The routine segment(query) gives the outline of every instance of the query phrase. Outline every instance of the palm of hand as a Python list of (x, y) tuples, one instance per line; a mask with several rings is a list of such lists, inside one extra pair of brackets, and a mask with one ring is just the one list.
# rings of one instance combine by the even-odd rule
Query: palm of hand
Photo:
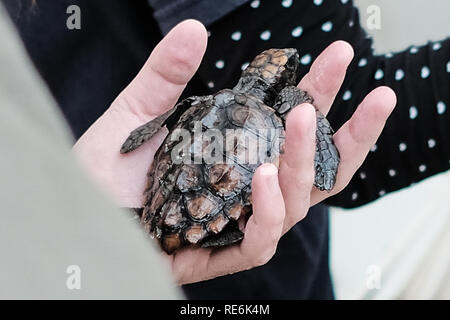
[[(335, 134), (334, 139), (341, 154), (341, 162), (335, 188), (332, 193), (321, 192), (312, 187), (314, 173), (313, 166), (314, 152), (315, 112), (313, 107), (307, 104), (290, 112), (286, 126), (286, 151), (278, 173), (274, 165), (263, 165), (255, 173), (252, 184), (253, 196), (253, 215), (247, 222), (244, 240), (238, 245), (217, 249), (185, 248), (172, 255), (163, 254), (171, 265), (174, 274), (179, 284), (198, 281), (251, 268), (266, 263), (273, 255), (280, 237), (305, 216), (310, 206), (341, 190), (348, 182), (363, 160), (380, 133), (388, 116), (395, 105), (395, 96), (389, 88), (378, 88), (371, 92), (361, 104), (351, 119)], [(141, 207), (147, 180), (147, 172), (154, 156), (168, 131), (163, 130), (140, 148), (126, 155), (119, 154), (119, 149), (131, 131), (174, 106), (186, 84), (198, 68), (206, 47), (206, 31), (200, 23), (193, 21), (185, 21), (176, 27), (160, 42), (141, 71), (133, 81), (117, 98), (109, 108), (75, 144), (74, 152), (98, 184), (109, 193), (120, 207)], [(342, 41), (331, 45), (317, 58), (308, 73), (298, 85), (314, 97), (316, 107), (326, 116), (345, 76), (345, 71), (353, 56), (352, 48)]]

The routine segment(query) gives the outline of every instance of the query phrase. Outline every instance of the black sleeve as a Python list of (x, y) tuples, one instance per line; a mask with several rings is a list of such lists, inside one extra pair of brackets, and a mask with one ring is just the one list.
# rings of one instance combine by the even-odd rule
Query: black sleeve
[(355, 51), (355, 58), (349, 68), (343, 85), (328, 116), (333, 128), (337, 129), (350, 118), (358, 105), (371, 90), (382, 85), (390, 86), (396, 92), (398, 99), (397, 107), (387, 122), (383, 133), (363, 164), (346, 189), (336, 196), (327, 199), (326, 204), (348, 208), (360, 206), (374, 200), (387, 193), (403, 188), (438, 173), (450, 169), (450, 110), (446, 110), (449, 105), (450, 40), (431, 43), (421, 47), (410, 47), (403, 52), (381, 56), (373, 54), (372, 41), (360, 25), (358, 11), (350, 0), (331, 1), (268, 1), (255, 1), (233, 12), (209, 27), (210, 34), (207, 52), (199, 71), (200, 76), (212, 92), (235, 85), (242, 68), (259, 52), (272, 47), (294, 47), (298, 49), (301, 59), (301, 74), (306, 74), (315, 58), (333, 41), (344, 40), (352, 44)]
[(368, 203), (386, 194), (409, 186), (428, 177), (450, 169), (450, 110), (446, 110), (450, 105), (449, 93), (450, 81), (450, 39), (431, 43), (420, 47), (412, 46), (401, 52), (383, 55), (374, 55), (371, 48), (371, 40), (367, 39), (356, 53), (355, 59), (350, 67), (344, 84), (328, 116), (335, 128), (339, 128), (351, 115), (356, 107), (370, 90), (382, 85), (390, 86), (396, 93), (398, 102), (381, 135), (364, 162), (345, 190), (325, 202), (331, 205), (352, 208)]

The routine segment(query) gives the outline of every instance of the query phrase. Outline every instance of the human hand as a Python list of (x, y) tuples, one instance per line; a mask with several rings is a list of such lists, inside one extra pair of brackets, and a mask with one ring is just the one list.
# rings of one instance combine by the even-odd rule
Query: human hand
[[(312, 187), (310, 195), (303, 199), (298, 195), (305, 195), (305, 190), (311, 187), (296, 176), (302, 168), (295, 165), (291, 166), (288, 161), (281, 162), (279, 173), (280, 179), (280, 184), (286, 207), (286, 215), (283, 232), (287, 232), (290, 228), (304, 218), (304, 210), (298, 210), (305, 203), (312, 206), (343, 190), (357, 170), (362, 164), (368, 153), (377, 140), (383, 129), (386, 121), (396, 105), (396, 94), (388, 87), (382, 86), (373, 90), (365, 97), (352, 116), (333, 136), (334, 142), (340, 154), (340, 162), (335, 187), (329, 192), (320, 190)], [(329, 46), (316, 58), (309, 71), (300, 82), (298, 87), (305, 91), (314, 98), (314, 106), (326, 116), (333, 103), (345, 77), (347, 68), (352, 60), (354, 54), (351, 45), (343, 41), (336, 41)], [(305, 148), (300, 139), (296, 139), (296, 134), (291, 134), (292, 139), (286, 138), (286, 159), (294, 159), (301, 155), (298, 151)], [(299, 130), (297, 125), (294, 130)]]
[[(173, 107), (187, 83), (198, 68), (206, 47), (207, 36), (204, 27), (196, 21), (189, 20), (182, 23), (173, 29), (154, 50), (143, 68), (133, 81), (117, 98), (110, 107), (89, 129), (78, 141), (74, 147), (75, 153), (97, 182), (109, 192), (118, 205), (126, 207), (140, 207), (143, 200), (142, 196), (146, 183), (146, 174), (154, 156), (166, 133), (162, 130), (152, 140), (130, 154), (124, 155), (117, 152), (130, 131)], [(265, 263), (273, 256), (280, 236), (305, 216), (311, 204), (320, 201), (330, 194), (320, 192), (313, 187), (314, 172), (313, 165), (315, 142), (315, 113), (313, 107), (306, 104), (293, 110), (287, 118), (286, 147), (279, 173), (273, 165), (265, 164), (255, 172), (252, 185), (253, 214), (247, 222), (244, 239), (239, 245), (218, 249), (188, 248), (177, 251), (175, 255), (166, 256), (171, 263), (174, 274), (179, 284), (198, 281), (251, 268)], [(335, 138), (342, 160), (335, 188), (342, 189), (348, 182), (381, 130), (390, 108), (388, 99), (380, 101), (379, 92), (371, 93), (349, 122), (338, 131)], [(309, 74), (300, 82), (300, 87), (314, 97), (316, 106), (326, 114), (340, 86), (352, 54), (350, 46), (340, 42), (329, 47), (314, 63)], [(370, 111), (376, 114), (373, 124), (363, 132), (353, 130), (361, 125), (373, 104), (375, 109)], [(390, 90), (381, 88), (383, 95), (393, 98)], [(350, 146), (341, 146), (351, 142), (354, 150)]]

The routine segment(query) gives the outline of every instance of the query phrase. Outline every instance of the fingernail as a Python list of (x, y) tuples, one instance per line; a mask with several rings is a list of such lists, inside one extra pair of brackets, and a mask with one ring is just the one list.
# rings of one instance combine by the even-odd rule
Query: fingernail
[(271, 194), (276, 194), (280, 192), (280, 190), (278, 184), (278, 171), (277, 167), (273, 164), (269, 163), (265, 164), (263, 164), (260, 169), (261, 173), (266, 181), (266, 186)]

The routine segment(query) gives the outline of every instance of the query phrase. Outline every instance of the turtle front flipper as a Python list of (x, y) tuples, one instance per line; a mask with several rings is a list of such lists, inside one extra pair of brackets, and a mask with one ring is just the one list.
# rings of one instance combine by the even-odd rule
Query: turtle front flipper
[(232, 222), (230, 221), (226, 227), (220, 233), (211, 235), (201, 242), (201, 247), (205, 248), (216, 247), (220, 247), (230, 245), (236, 243), (240, 241), (244, 238), (244, 233), (240, 230), (237, 222)]
[(314, 160), (315, 170), (315, 186), (322, 191), (324, 190), (329, 191), (334, 187), (336, 180), (337, 172), (340, 160), (339, 152), (334, 143), (333, 138), (333, 134), (334, 132), (330, 124), (323, 114), (320, 111), (316, 110), (317, 123), (316, 136), (316, 151)]
[[(315, 180), (314, 185), (320, 190), (330, 191), (335, 185), (338, 167), (340, 160), (340, 156), (333, 140), (333, 134), (334, 132), (330, 124), (323, 114), (320, 111), (316, 109), (317, 124), (316, 133), (316, 151), (314, 160), (315, 174)], [(292, 108), (302, 103), (313, 103), (313, 99), (305, 92), (294, 86), (288, 86), (283, 89), (277, 97), (274, 108), (283, 120), (286, 120), (287, 115)]]
[(194, 101), (202, 99), (199, 97), (191, 97), (186, 99), (185, 99), (175, 105), (175, 107), (166, 112), (132, 131), (126, 140), (123, 144), (120, 150), (122, 154), (130, 152), (138, 148), (143, 144), (152, 138), (163, 126), (167, 126), (170, 131), (183, 113), (191, 106)]

